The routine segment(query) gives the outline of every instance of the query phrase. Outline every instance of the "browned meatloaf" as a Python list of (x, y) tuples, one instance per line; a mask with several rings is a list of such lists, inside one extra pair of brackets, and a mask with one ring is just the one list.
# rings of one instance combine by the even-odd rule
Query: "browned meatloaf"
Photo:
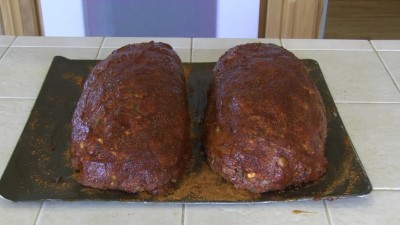
[(325, 173), (327, 165), (324, 150), (327, 128), (324, 104), (303, 63), (290, 52), (281, 47), (270, 44), (253, 43), (236, 46), (227, 51), (219, 60), (214, 68), (206, 113), (205, 129), (206, 137), (205, 145), (209, 164), (214, 171), (227, 180), (233, 183), (236, 188), (245, 189), (257, 193), (281, 189), (288, 186), (313, 181), (319, 178)]
[(95, 66), (86, 82), (72, 119), (72, 136), (71, 157), (72, 165), (76, 172), (76, 179), (84, 185), (102, 189), (115, 189), (133, 193), (144, 191), (154, 194), (163, 193), (169, 190), (183, 174), (190, 157), (189, 127), (190, 121), (188, 112), (185, 81), (181, 61), (177, 55), (168, 44), (151, 42), (145, 43), (128, 45), (116, 50), (109, 56)]

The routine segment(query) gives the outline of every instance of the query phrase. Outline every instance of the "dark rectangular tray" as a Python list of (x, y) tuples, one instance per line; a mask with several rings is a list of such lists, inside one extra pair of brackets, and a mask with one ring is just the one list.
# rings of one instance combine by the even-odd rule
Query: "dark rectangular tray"
[(214, 63), (198, 63), (184, 64), (185, 76), (187, 80), (187, 86), (190, 114), (192, 122), (192, 144), (193, 158), (185, 175), (174, 191), (168, 195), (160, 196), (153, 196), (145, 193), (131, 194), (119, 191), (103, 190), (82, 186), (73, 179), (68, 154), (71, 126), (70, 121), (77, 101), (81, 93), (82, 85), (90, 71), (97, 61), (93, 60), (71, 60), (56, 55), (52, 63), (32, 111), (10, 160), (0, 181), (0, 194), (3, 198), (15, 201), (28, 201), (52, 199), (57, 200), (89, 200), (143, 202), (213, 203), (244, 203), (316, 199), (332, 199), (353, 196), (360, 196), (368, 193), (373, 189), (346, 131), (317, 62), (309, 59), (303, 60), (321, 94), (327, 110), (328, 134), (326, 145), (326, 155), (329, 163), (326, 175), (318, 181), (298, 187), (290, 187), (283, 190), (257, 194), (237, 190), (230, 184), (211, 171), (206, 161), (201, 140), (203, 112), (206, 104), (206, 95)]

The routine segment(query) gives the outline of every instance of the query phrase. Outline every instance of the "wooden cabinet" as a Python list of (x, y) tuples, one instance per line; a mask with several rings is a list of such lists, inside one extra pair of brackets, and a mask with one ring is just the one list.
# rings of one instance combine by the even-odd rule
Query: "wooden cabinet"
[(400, 0), (329, 0), (324, 38), (347, 39), (400, 39)]
[(318, 38), (320, 35), (322, 27), (324, 0), (268, 0), (266, 6), (265, 37), (270, 38)]
[(28, 35), (32, 36), (39, 35), (40, 33), (39, 18), (35, 0), (0, 0), (0, 10), (1, 14), (0, 21), (0, 34), (13, 35)]

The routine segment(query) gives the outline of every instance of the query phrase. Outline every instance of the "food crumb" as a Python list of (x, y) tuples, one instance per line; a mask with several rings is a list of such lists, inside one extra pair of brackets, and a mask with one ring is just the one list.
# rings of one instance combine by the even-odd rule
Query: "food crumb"
[(300, 210), (292, 210), (292, 213), (295, 214), (313, 214), (317, 212), (312, 212)]
[(322, 197), (320, 196), (314, 196), (313, 199), (314, 201), (318, 201), (322, 200)]
[(103, 140), (100, 138), (98, 138), (97, 141), (101, 144), (103, 144)]
[(249, 178), (253, 178), (257, 175), (253, 172), (252, 173), (248, 173), (247, 176)]
[(218, 125), (215, 130), (217, 134), (218, 133), (220, 132), (220, 129)]
[(279, 166), (284, 167), (286, 166), (286, 159), (281, 157), (282, 158), (279, 158), (278, 162)]
[(330, 201), (334, 201), (336, 199), (333, 197), (328, 197), (327, 200)]

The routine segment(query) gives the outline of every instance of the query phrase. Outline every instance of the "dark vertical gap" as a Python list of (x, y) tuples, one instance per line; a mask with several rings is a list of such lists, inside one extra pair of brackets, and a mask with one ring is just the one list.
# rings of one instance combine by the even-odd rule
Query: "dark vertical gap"
[(283, 1), (281, 9), (280, 18), (280, 29), (279, 36), (280, 40), (282, 38), (283, 24), (283, 15), (285, 4), (286, 1)]
[[(5, 35), (4, 27), (3, 22), (4, 24), (4, 20), (2, 19), (0, 19), (0, 35)], [(0, 11), (0, 18), (3, 18), (1, 10)]]
[(44, 36), (44, 29), (42, 13), (41, 8), (40, 1), (38, 0), (34, 0), (33, 4), (35, 8), (34, 7), (35, 14), (36, 12), (36, 17), (37, 31), (38, 32), (37, 35), (40, 36)]
[(265, 38), (266, 24), (266, 20), (267, 8), (268, 0), (260, 0), (259, 11), (259, 16), (258, 33), (258, 38)]
[(295, 23), (296, 13), (297, 9), (296, 11), (297, 3), (299, 2), (295, 1), (293, 3), (293, 9), (292, 7), (293, 13), (293, 17), (292, 15), (291, 22), (292, 26), (290, 27), (291, 29), (290, 28), (290, 33), (289, 37), (286, 38), (298, 38), (294, 36), (294, 33), (296, 25)]

